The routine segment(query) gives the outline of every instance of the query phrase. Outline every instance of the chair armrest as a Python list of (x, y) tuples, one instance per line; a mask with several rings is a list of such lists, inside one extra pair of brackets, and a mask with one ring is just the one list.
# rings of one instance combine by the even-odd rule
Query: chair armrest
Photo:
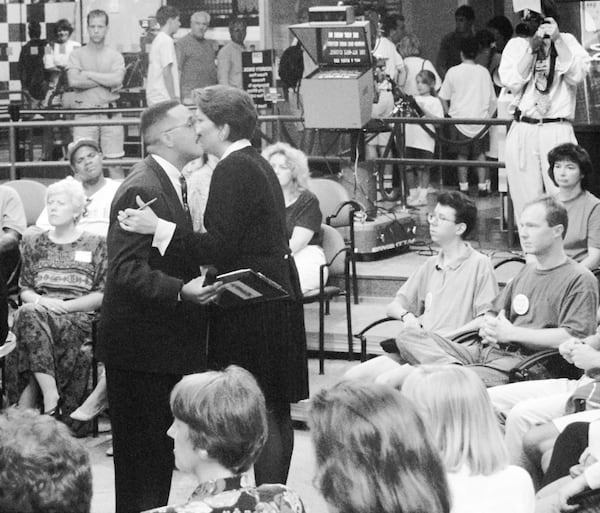
[(364, 336), (366, 332), (379, 325), (388, 322), (396, 321), (397, 322), (403, 322), (398, 319), (391, 317), (388, 316), (377, 320), (369, 324), (358, 333), (353, 335), (356, 338), (360, 339)]
[(515, 255), (503, 259), (495, 263), (493, 266), (494, 269), (497, 269), (504, 265), (512, 262), (521, 263), (525, 264), (526, 262), (525, 258), (521, 256), (517, 255)]
[[(509, 372), (509, 383), (534, 379), (540, 379), (537, 375), (532, 373), (533, 368), (537, 365), (542, 365), (547, 368), (554, 362), (557, 368), (557, 372), (552, 374), (552, 378), (565, 377), (576, 378), (577, 374), (581, 375), (582, 371), (566, 361), (560, 354), (557, 349), (548, 349), (536, 353), (527, 358)], [(546, 378), (549, 376), (543, 376)]]
[(339, 216), (341, 212), (345, 207), (349, 206), (353, 207), (350, 210), (349, 224), (353, 223), (354, 214), (355, 212), (363, 210), (362, 206), (357, 202), (353, 200), (347, 200), (340, 203), (337, 207), (336, 211), (331, 215), (326, 217), (325, 223), (331, 226), (331, 220)]
[(456, 343), (463, 343), (470, 342), (476, 339), (480, 338), (478, 329), (473, 329), (458, 334), (451, 338), (452, 341)]

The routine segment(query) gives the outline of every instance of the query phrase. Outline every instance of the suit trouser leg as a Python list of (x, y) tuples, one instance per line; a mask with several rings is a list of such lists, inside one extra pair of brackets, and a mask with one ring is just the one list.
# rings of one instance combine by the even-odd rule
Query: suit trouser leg
[(169, 405), (169, 396), (173, 386), (179, 381), (180, 376), (127, 371), (106, 366), (107, 387), (113, 438), (115, 477), (116, 513), (133, 513), (167, 504), (170, 489), (174, 462), (172, 440), (165, 434), (173, 420)]

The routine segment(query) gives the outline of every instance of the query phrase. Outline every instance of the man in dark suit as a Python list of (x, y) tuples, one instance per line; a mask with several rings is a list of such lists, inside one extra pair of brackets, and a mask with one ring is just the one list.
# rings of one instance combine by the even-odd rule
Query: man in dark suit
[(153, 246), (153, 236), (125, 232), (117, 221), (125, 209), (153, 201), (152, 207), (161, 217), (174, 223), (182, 229), (192, 231), (192, 223), (187, 206), (186, 187), (180, 172), (184, 165), (201, 154), (194, 129), (195, 119), (188, 109), (173, 100), (154, 105), (141, 115), (141, 130), (150, 156), (137, 165), (118, 190), (112, 203), (108, 236), (109, 267), (99, 330), (98, 357), (106, 366), (113, 438), (117, 513), (136, 512), (167, 504), (173, 466), (173, 445), (166, 432), (173, 420), (169, 406), (169, 395), (172, 388), (182, 375), (205, 370), (206, 317), (200, 305), (210, 301), (218, 291), (218, 286), (203, 287), (198, 268), (188, 254), (163, 254)]

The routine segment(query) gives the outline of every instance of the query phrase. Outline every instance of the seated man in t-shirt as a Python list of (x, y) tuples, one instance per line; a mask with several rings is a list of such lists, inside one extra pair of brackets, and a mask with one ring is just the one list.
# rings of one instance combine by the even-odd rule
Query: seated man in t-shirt
[[(488, 386), (503, 384), (508, 381), (507, 372), (533, 353), (546, 349), (556, 348), (571, 337), (583, 338), (595, 332), (595, 314), (598, 304), (598, 284), (589, 270), (567, 257), (563, 247), (563, 237), (569, 222), (564, 206), (551, 196), (542, 196), (528, 204), (521, 215), (519, 230), (523, 251), (536, 257), (536, 262), (526, 265), (495, 301), (497, 315), (490, 312), (466, 325), (462, 329), (478, 329), (483, 340), (469, 344), (459, 344), (433, 333), (403, 331), (397, 338), (398, 353), (397, 361), (415, 363), (442, 363), (471, 365)], [(388, 378), (388, 382), (399, 386), (412, 369), (409, 365), (401, 365)], [(454, 297), (455, 303), (463, 300), (461, 289), (457, 288)]]
[[(499, 292), (491, 263), (488, 257), (476, 251), (464, 240), (476, 225), (477, 211), (473, 201), (460, 192), (447, 192), (439, 195), (434, 212), (428, 216), (431, 240), (440, 246), (439, 254), (431, 257), (416, 271), (398, 291), (395, 298), (387, 307), (387, 315), (403, 321), (403, 329), (399, 337), (408, 332), (415, 334), (433, 332), (446, 336), (451, 336), (459, 332), (459, 328), (485, 313), (492, 305), (493, 300)], [(383, 355), (351, 368), (345, 375), (351, 379), (374, 379), (380, 382), (387, 382), (389, 371), (392, 376), (400, 366), (395, 355)]]

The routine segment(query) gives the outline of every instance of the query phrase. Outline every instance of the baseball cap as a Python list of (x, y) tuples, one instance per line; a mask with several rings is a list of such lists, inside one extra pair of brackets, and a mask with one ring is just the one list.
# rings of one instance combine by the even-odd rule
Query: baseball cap
[(97, 152), (101, 152), (100, 148), (98, 144), (95, 140), (87, 138), (81, 138), (76, 141), (72, 142), (68, 145), (67, 152), (67, 156), (69, 161), (73, 166), (73, 158), (78, 149), (84, 146), (88, 146), (94, 148)]

